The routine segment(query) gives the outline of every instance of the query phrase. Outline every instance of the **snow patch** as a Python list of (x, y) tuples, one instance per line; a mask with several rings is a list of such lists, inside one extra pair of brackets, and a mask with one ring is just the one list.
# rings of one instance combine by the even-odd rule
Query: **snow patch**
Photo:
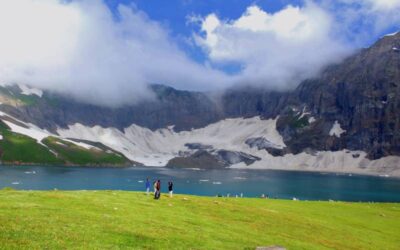
[(93, 149), (102, 150), (94, 146), (81, 142), (79, 142), (65, 138), (62, 138), (62, 140), (72, 143), (76, 145), (84, 148), (89, 150), (91, 149)]
[(303, 117), (307, 115), (311, 115), (311, 113), (306, 111), (306, 107), (303, 107), (302, 113), (301, 114), (299, 118), (297, 119), (299, 120), (303, 118)]
[(310, 124), (315, 122), (317, 120), (313, 117), (309, 117), (308, 122)]
[(18, 84), (18, 86), (21, 90), (21, 94), (26, 95), (37, 95), (38, 97), (42, 97), (43, 93), (43, 91), (39, 89), (35, 88), (32, 88), (26, 85), (20, 84)]
[(399, 32), (398, 30), (397, 32), (391, 33), (384, 35), (384, 37), (394, 36), (398, 34)]
[(56, 144), (63, 146), (68, 146), (63, 143), (58, 141), (57, 142), (56, 140)]
[(336, 120), (331, 129), (329, 133), (330, 136), (335, 136), (339, 138), (340, 138), (341, 134), (345, 133), (346, 131), (341, 128), (340, 123)]

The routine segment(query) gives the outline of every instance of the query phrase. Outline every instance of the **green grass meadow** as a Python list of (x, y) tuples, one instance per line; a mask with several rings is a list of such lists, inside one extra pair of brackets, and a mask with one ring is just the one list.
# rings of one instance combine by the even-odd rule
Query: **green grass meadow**
[(113, 191), (25, 191), (3, 190), (0, 194), (0, 249), (254, 249), (258, 246), (280, 245), (290, 249), (400, 249), (400, 204), (388, 203), (355, 203), (298, 201), (263, 199), (202, 197), (182, 195), (177, 195), (172, 198), (163, 195), (159, 201), (139, 192)]
[(105, 165), (126, 166), (131, 164), (129, 160), (122, 155), (112, 151), (97, 149), (87, 149), (67, 141), (50, 136), (42, 140), (43, 144), (39, 144), (36, 140), (25, 135), (17, 133), (11, 131), (5, 123), (0, 120), (0, 134), (2, 138), (0, 141), (0, 162), (8, 164), (36, 164), (55, 165), (59, 164), (80, 165)]

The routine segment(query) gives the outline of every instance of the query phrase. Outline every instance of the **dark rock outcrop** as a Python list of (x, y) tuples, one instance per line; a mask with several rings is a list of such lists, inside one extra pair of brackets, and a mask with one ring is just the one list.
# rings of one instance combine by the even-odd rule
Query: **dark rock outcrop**
[(282, 149), (278, 147), (279, 146), (275, 144), (262, 137), (258, 137), (256, 138), (250, 138), (245, 141), (245, 142), (249, 147), (254, 148), (254, 147), (258, 149), (259, 150), (265, 150), (270, 154), (274, 156), (282, 156), (286, 154), (287, 153), (286, 149)]
[(227, 167), (226, 163), (222, 161), (220, 161), (220, 159), (214, 155), (204, 150), (200, 150), (189, 156), (177, 157), (176, 157), (172, 159), (168, 162), (167, 167), (180, 168), (189, 168), (210, 169), (214, 169), (223, 168)]
[(241, 152), (232, 151), (224, 150), (218, 150), (216, 153), (216, 157), (218, 158), (220, 162), (223, 162), (228, 166), (235, 164), (237, 164), (243, 162), (247, 165), (249, 165), (255, 162), (256, 161), (260, 160), (260, 158), (252, 155)]
[(167, 165), (168, 167), (181, 168), (189, 168), (210, 169), (225, 168), (235, 164), (243, 162), (248, 166), (256, 161), (260, 160), (260, 158), (246, 153), (226, 150), (207, 150), (201, 149), (191, 153), (183, 153), (178, 157), (176, 157), (170, 160)]

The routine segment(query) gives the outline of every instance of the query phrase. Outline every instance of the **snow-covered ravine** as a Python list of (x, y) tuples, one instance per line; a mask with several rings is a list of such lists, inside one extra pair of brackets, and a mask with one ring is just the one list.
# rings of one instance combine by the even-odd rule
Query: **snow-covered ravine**
[[(381, 175), (400, 176), (400, 157), (390, 156), (373, 161), (366, 159), (366, 152), (344, 150), (335, 152), (325, 151), (317, 152), (313, 154), (303, 153), (295, 155), (289, 154), (282, 156), (272, 156), (265, 150), (259, 150), (255, 147), (251, 148), (244, 142), (250, 138), (263, 137), (273, 144), (282, 149), (285, 145), (282, 138), (276, 129), (276, 119), (263, 120), (258, 117), (246, 119), (241, 118), (231, 119), (226, 119), (199, 129), (194, 129), (190, 131), (174, 132), (172, 127), (155, 131), (135, 125), (126, 128), (123, 132), (115, 128), (89, 127), (79, 124), (72, 125), (67, 129), (57, 129), (58, 134), (64, 138), (73, 138), (100, 142), (109, 147), (124, 154), (127, 158), (144, 164), (148, 166), (165, 166), (169, 160), (180, 155), (180, 153), (190, 151), (184, 144), (189, 143), (198, 143), (211, 146), (215, 149), (221, 149), (246, 153), (262, 159), (250, 165), (243, 163), (232, 165), (230, 168), (262, 169), (300, 170), (305, 171), (338, 172)], [(332, 136), (340, 136), (340, 131), (335, 131)]]
[(127, 158), (144, 164), (148, 166), (165, 166), (169, 160), (179, 155), (179, 152), (188, 151), (185, 143), (199, 143), (212, 146), (216, 149), (221, 149), (245, 152), (251, 150), (245, 143), (246, 139), (253, 137), (264, 137), (274, 144), (281, 148), (285, 146), (282, 138), (276, 129), (276, 120), (262, 120), (258, 117), (247, 119), (226, 119), (203, 128), (180, 132), (174, 132), (172, 127), (165, 129), (160, 129), (155, 131), (135, 125), (126, 128), (123, 132), (114, 128), (103, 128), (99, 126), (91, 127), (84, 126), (80, 124), (69, 126), (69, 129), (57, 129), (58, 134), (63, 137), (81, 139), (100, 142), (105, 145), (124, 154)]

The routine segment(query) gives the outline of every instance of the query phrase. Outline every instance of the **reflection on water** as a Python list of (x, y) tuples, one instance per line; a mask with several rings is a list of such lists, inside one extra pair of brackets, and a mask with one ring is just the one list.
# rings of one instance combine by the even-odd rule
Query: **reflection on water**
[(220, 195), (240, 196), (242, 194), (246, 197), (260, 197), (263, 193), (269, 197), (291, 199), (295, 197), (302, 200), (327, 200), (366, 201), (383, 201), (400, 202), (400, 179), (391, 178), (351, 175), (284, 171), (262, 170), (198, 170), (155, 168), (100, 168), (19, 166), (12, 167), (8, 166), (0, 166), (0, 188), (11, 187), (18, 189), (47, 190), (51, 189), (70, 190), (84, 189), (88, 190), (97, 189), (102, 190), (106, 189), (125, 190), (144, 190), (144, 182), (148, 176), (152, 180), (160, 179), (162, 183), (162, 191), (166, 191), (166, 185), (169, 180), (174, 181), (175, 192), (180, 193), (211, 196)]

